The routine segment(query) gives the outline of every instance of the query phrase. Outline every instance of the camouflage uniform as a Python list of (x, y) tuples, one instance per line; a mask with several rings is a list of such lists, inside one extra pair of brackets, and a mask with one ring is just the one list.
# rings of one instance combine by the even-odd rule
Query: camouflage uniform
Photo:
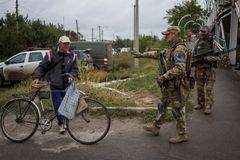
[[(205, 52), (212, 51), (214, 55), (204, 57), (204, 59), (195, 63), (195, 76), (197, 87), (197, 101), (198, 105), (194, 108), (197, 109), (204, 109), (204, 113), (207, 114), (211, 114), (212, 108), (214, 101), (214, 92), (213, 87), (214, 89), (214, 83), (216, 80), (216, 74), (214, 69), (217, 65), (217, 61), (221, 61), (221, 57), (217, 54), (216, 55), (217, 51), (213, 49), (216, 48), (215, 42), (211, 38), (205, 38), (199, 39), (197, 40), (197, 44), (194, 51), (196, 54), (200, 54)], [(205, 93), (205, 88), (206, 90), (206, 96)], [(215, 51), (215, 56), (214, 54)]]
[[(185, 112), (185, 110), (184, 112), (187, 94), (185, 82), (184, 80), (186, 75), (186, 62), (187, 58), (186, 51), (186, 47), (183, 45), (179, 44), (182, 40), (178, 40), (174, 42), (171, 42), (169, 47), (167, 48), (164, 56), (165, 56), (167, 67), (167, 71), (163, 76), (166, 80), (166, 82), (167, 86), (165, 90), (162, 94), (162, 98), (161, 99), (162, 105), (159, 114), (156, 119), (153, 123), (156, 127), (160, 128), (163, 123), (164, 117), (166, 113), (166, 109), (167, 107), (171, 107), (172, 109), (172, 113), (177, 122), (176, 128), (177, 130), (177, 134), (181, 135), (185, 135), (186, 131)], [(155, 51), (151, 51), (149, 52), (145, 52), (142, 54), (138, 55), (139, 58), (151, 58), (158, 59), (159, 55), (158, 56), (159, 52)]]

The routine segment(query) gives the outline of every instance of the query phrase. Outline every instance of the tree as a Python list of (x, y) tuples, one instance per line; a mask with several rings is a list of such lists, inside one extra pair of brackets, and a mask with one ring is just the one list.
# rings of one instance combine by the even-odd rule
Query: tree
[(132, 40), (128, 39), (122, 39), (121, 37), (117, 36), (116, 39), (117, 40), (113, 42), (113, 48), (116, 49), (124, 48), (124, 47), (128, 48), (132, 48), (133, 42)]
[(7, 13), (5, 18), (1, 18), (0, 21), (0, 52), (2, 55), (3, 53), (6, 58), (11, 56), (21, 51), (30, 47), (49, 47), (57, 43), (59, 37), (64, 34), (64, 30), (62, 25), (45, 24), (44, 22), (38, 19), (36, 20), (28, 20), (28, 17), (24, 17), (21, 15), (18, 16), (19, 31), (17, 34), (16, 29), (16, 16), (15, 14)]
[(147, 35), (141, 35), (139, 39), (140, 46), (139, 50), (141, 51), (139, 52), (143, 52), (148, 48), (164, 48), (165, 44), (166, 45), (165, 41), (161, 40), (159, 40), (159, 38), (155, 35), (151, 36)]
[[(207, 12), (206, 10), (202, 9), (200, 5), (197, 2), (197, 0), (189, 0), (191, 1), (187, 1), (182, 4), (175, 5), (174, 8), (171, 9), (167, 11), (167, 15), (165, 18), (167, 19), (168, 23), (168, 24), (177, 26), (179, 22), (180, 19), (185, 15), (190, 14), (191, 16), (192, 17), (187, 17), (183, 19), (182, 20), (179, 27), (180, 27), (182, 31), (186, 30), (191, 30), (192, 32), (196, 32), (198, 31), (200, 26), (196, 24), (202, 24), (202, 21), (198, 21), (199, 19), (203, 19)], [(185, 25), (189, 20), (192, 20), (192, 23), (187, 23), (189, 24)], [(184, 24), (185, 26), (187, 28), (184, 28)], [(184, 34), (183, 31), (182, 33)]]
[[(152, 36), (140, 35), (139, 38), (139, 42), (140, 46), (139, 50), (140, 52), (144, 52), (147, 48), (164, 48), (165, 45), (166, 47), (166, 42), (162, 40), (159, 40), (159, 39), (156, 35)], [(133, 44), (133, 41), (129, 39), (122, 39), (118, 36), (117, 35), (116, 41), (113, 42), (113, 48), (118, 49), (125, 47), (130, 48), (132, 48)]]

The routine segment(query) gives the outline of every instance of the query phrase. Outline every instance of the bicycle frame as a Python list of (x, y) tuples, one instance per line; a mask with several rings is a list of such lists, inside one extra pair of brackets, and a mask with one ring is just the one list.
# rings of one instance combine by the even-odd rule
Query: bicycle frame
[[(39, 116), (40, 120), (43, 118), (47, 118), (45, 117), (46, 115), (46, 111), (44, 106), (42, 100), (39, 100), (40, 102), (40, 108), (39, 105), (35, 105), (38, 106), (36, 107), (41, 109), (39, 109), (40, 113)], [(57, 116), (57, 115), (53, 110), (53, 116), (48, 117), (48, 119), (52, 122)], [(34, 101), (33, 103), (35, 103)], [(40, 122), (39, 124), (41, 124)]]
[[(42, 87), (38, 88), (37, 89), (34, 93), (34, 94), (29, 97), (20, 95), (13, 95), (17, 98), (14, 99), (24, 99), (31, 102), (35, 107), (37, 109), (37, 113), (39, 116), (39, 120), (38, 125), (46, 125), (44, 124), (43, 124), (41, 120), (44, 119), (48, 119), (51, 123), (57, 116), (57, 114), (53, 111), (51, 115), (52, 116), (46, 117), (46, 114), (47, 116), (46, 110), (43, 103), (42, 99), (38, 96), (42, 90)], [(29, 108), (29, 106), (27, 106), (22, 113), (20, 110), (20, 113), (21, 117), (18, 117), (23, 119)], [(34, 101), (36, 98), (37, 96), (39, 99), (39, 105)], [(46, 131), (44, 130), (42, 129), (42, 131)]]

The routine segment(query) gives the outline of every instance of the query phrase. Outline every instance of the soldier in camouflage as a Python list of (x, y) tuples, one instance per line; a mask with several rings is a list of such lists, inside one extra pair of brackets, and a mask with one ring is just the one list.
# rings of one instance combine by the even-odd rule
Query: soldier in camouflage
[[(165, 51), (164, 55), (166, 62), (166, 73), (158, 76), (157, 81), (160, 87), (164, 83), (165, 88), (164, 91), (162, 89), (162, 94), (161, 103), (158, 104), (159, 113), (154, 122), (143, 126), (143, 129), (147, 131), (152, 133), (153, 135), (158, 136), (168, 107), (172, 108), (172, 113), (177, 122), (176, 127), (176, 135), (168, 140), (169, 142), (174, 144), (184, 142), (188, 140), (186, 132), (185, 109), (185, 105), (187, 96), (187, 92), (185, 86), (186, 69), (187, 55), (187, 49), (179, 37), (180, 35), (180, 29), (175, 26), (170, 26), (167, 30), (161, 33), (165, 36), (165, 40), (169, 43), (169, 47)], [(149, 58), (158, 59), (160, 52), (156, 51), (148, 51), (150, 52), (138, 53), (133, 53), (135, 58)]]
[[(193, 108), (197, 110), (200, 109), (204, 109), (204, 114), (208, 115), (212, 113), (212, 109), (214, 101), (214, 92), (213, 87), (214, 89), (214, 83), (216, 80), (216, 74), (214, 69), (217, 65), (217, 61), (221, 61), (221, 57), (218, 55), (219, 50), (216, 43), (213, 39), (210, 34), (210, 30), (208, 26), (203, 26), (200, 30), (199, 34), (199, 38), (196, 42), (196, 44), (194, 48), (194, 54), (200, 54), (205, 52), (205, 53), (210, 51), (211, 55), (206, 56), (201, 60), (195, 63), (195, 76), (197, 87), (197, 102), (198, 104)], [(205, 92), (205, 88), (206, 90), (206, 95)]]

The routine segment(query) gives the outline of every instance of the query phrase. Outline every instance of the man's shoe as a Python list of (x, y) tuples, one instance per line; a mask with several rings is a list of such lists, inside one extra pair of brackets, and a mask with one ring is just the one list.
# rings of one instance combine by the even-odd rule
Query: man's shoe
[(187, 142), (188, 140), (188, 138), (186, 134), (180, 135), (178, 134), (173, 137), (169, 139), (169, 143), (176, 144), (184, 142)]
[(60, 134), (64, 134), (65, 132), (65, 126), (66, 125), (63, 124), (59, 125), (59, 132)]
[(204, 114), (206, 115), (210, 115), (212, 112), (212, 110), (210, 106), (207, 106), (204, 110)]
[(199, 110), (205, 108), (201, 105), (199, 104), (195, 106), (194, 107), (195, 110)]
[(155, 126), (156, 125), (151, 124), (147, 124), (143, 126), (143, 129), (146, 131), (150, 132), (155, 136), (159, 136), (160, 128)]

